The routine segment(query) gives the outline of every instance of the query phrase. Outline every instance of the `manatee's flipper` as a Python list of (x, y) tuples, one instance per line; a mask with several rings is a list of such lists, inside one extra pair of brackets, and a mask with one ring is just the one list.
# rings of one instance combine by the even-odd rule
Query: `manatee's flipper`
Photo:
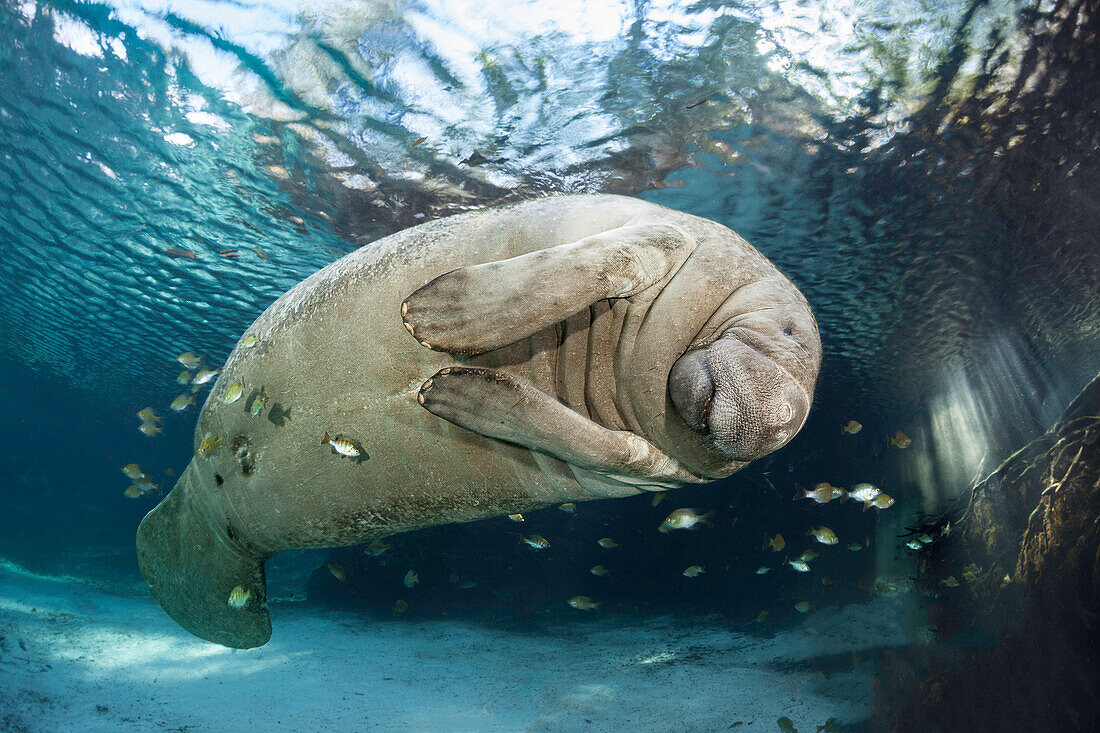
[(400, 306), (406, 328), (427, 348), (458, 354), (474, 355), (504, 347), (563, 320), (601, 299), (630, 297), (661, 281), (687, 257), (693, 240), (676, 227), (661, 222), (629, 225), (571, 242), (500, 261), (460, 268), (439, 276), (410, 295)]
[[(266, 586), (263, 565), (265, 558), (248, 551), (213, 527), (197, 501), (191, 486), (196, 479), (193, 467), (189, 467), (169, 495), (142, 520), (137, 533), (137, 552), (140, 569), (149, 585), (150, 591), (171, 618), (196, 636), (227, 647), (248, 648), (264, 645), (271, 636), (271, 627), (266, 602)], [(234, 597), (240, 607), (230, 606), (230, 595), (238, 585), (241, 589)]]
[(611, 430), (578, 413), (528, 382), (500, 371), (479, 368), (449, 367), (441, 370), (423, 384), (418, 394), (418, 401), (432, 413), (462, 427), (482, 435), (514, 443), (555, 456), (566, 462), (642, 487), (678, 487), (688, 483), (701, 483), (706, 481), (641, 437), (631, 432)]

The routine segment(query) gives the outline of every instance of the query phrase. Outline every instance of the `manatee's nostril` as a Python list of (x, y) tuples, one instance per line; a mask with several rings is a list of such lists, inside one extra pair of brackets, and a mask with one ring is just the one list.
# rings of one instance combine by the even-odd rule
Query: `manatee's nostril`
[(215, 472), (215, 477), (214, 475), (216, 485), (220, 486), (224, 483), (224, 479), (223, 478), (220, 474), (216, 473)]
[(779, 407), (778, 418), (780, 423), (786, 423), (793, 417), (793, 407), (788, 403), (784, 403)]

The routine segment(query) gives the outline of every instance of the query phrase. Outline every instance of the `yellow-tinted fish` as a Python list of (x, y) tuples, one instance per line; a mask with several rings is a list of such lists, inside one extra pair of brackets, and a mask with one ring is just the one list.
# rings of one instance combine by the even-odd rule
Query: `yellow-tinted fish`
[(854, 552), (859, 551), (864, 548), (858, 543), (854, 542), (848, 545), (848, 549)]
[(202, 369), (195, 374), (191, 381), (193, 385), (202, 385), (208, 383), (220, 374), (220, 370), (216, 369)]
[(131, 463), (122, 467), (122, 471), (129, 479), (136, 479), (144, 475), (144, 474), (139, 465)]
[(530, 538), (521, 536), (521, 541), (536, 550), (540, 550), (549, 548), (550, 544), (548, 540), (540, 535), (532, 535)]
[(228, 605), (233, 608), (238, 609), (244, 608), (251, 598), (252, 593), (251, 586), (247, 589), (239, 585), (232, 589), (228, 597)]
[(151, 423), (158, 423), (162, 422), (162, 417), (157, 415), (152, 408), (146, 407), (135, 414), (144, 422)]
[(559, 509), (565, 512), (570, 513), (574, 513), (576, 509), (575, 503), (570, 502), (568, 503), (564, 503), (558, 507)]
[(612, 539), (608, 537), (605, 537), (598, 540), (597, 544), (603, 548), (608, 549), (612, 549), (621, 546)]
[(520, 512), (515, 514), (509, 514), (508, 517), (511, 521), (516, 522), (523, 522), (525, 521), (523, 516)]
[(401, 599), (398, 599), (395, 604), (392, 608), (393, 615), (399, 615), (405, 612), (409, 608), (409, 604), (405, 601)]
[(195, 402), (194, 396), (189, 394), (181, 394), (174, 399), (170, 405), (171, 409), (178, 412), (185, 410)]
[(126, 497), (131, 498), (138, 498), (144, 496), (145, 492), (139, 487), (135, 485), (130, 485), (123, 492)]
[(243, 394), (245, 388), (245, 384), (242, 377), (232, 384), (227, 390), (223, 398), (223, 404), (231, 404), (239, 400)]
[(888, 439), (888, 445), (900, 449), (905, 449), (911, 444), (911, 440), (909, 436), (903, 432), (899, 431), (896, 434)]
[(154, 483), (151, 478), (151, 477), (143, 473), (133, 480), (137, 486), (145, 490), (152, 490), (159, 489), (159, 484)]
[(906, 547), (913, 550), (918, 550), (922, 549), (923, 545), (919, 540), (910, 540), (905, 543)]
[(144, 423), (138, 427), (138, 430), (149, 437), (153, 437), (160, 434), (163, 429), (150, 423)]
[(654, 493), (651, 499), (651, 506), (654, 507), (658, 506), (661, 502), (667, 498), (667, 492), (662, 491)]
[(590, 568), (590, 573), (600, 577), (604, 577), (608, 576), (610, 571), (602, 565), (597, 565)]
[(347, 457), (358, 458), (361, 454), (360, 449), (351, 441), (340, 436), (332, 437), (325, 431), (321, 444), (331, 446), (334, 453)]
[(939, 582), (944, 585), (948, 587), (955, 587), (959, 586), (959, 582), (954, 575), (951, 575)]
[(191, 384), (194, 374), (189, 370), (182, 370), (178, 375), (176, 379), (176, 383), (183, 385)]
[(771, 538), (767, 537), (761, 549), (770, 549), (775, 552), (782, 551), (786, 545), (785, 540), (782, 534), (778, 534)]
[(814, 485), (813, 490), (806, 490), (799, 486), (796, 486), (796, 493), (792, 500), (807, 499), (811, 499), (817, 503), (824, 504), (829, 502), (835, 499), (843, 497), (845, 493), (843, 489), (832, 485), (827, 482), (823, 482)]
[(816, 733), (843, 733), (839, 725), (833, 717), (829, 717), (823, 725), (816, 725)]
[(881, 494), (881, 490), (872, 484), (868, 483), (859, 483), (846, 493), (848, 497), (864, 503), (872, 501)]
[(419, 583), (418, 573), (412, 570), (408, 570), (404, 578), (403, 582), (406, 588), (412, 588)]
[(821, 581), (822, 585), (827, 586), (831, 586), (835, 584), (835, 579), (829, 576), (822, 576)]
[(769, 611), (763, 609), (758, 615), (755, 620), (758, 623), (762, 623), (767, 619), (769, 615)]
[(756, 575), (762, 575), (770, 572), (771, 568), (767, 566), (760, 566), (756, 571)]
[(697, 565), (693, 565), (685, 569), (682, 574), (687, 577), (692, 578), (696, 577), (706, 572), (704, 566)]
[(198, 455), (204, 458), (208, 458), (213, 455), (222, 443), (221, 438), (215, 438), (212, 433), (207, 432), (204, 436), (197, 450)]
[(695, 509), (687, 508), (680, 508), (670, 513), (662, 522), (661, 527), (666, 530), (690, 529), (699, 524), (705, 524), (709, 526), (709, 518), (713, 513), (713, 511), (699, 516)]
[(373, 541), (364, 551), (364, 553), (375, 557), (380, 556), (390, 549), (392, 548), (392, 546), (381, 541)]
[(260, 417), (266, 407), (267, 401), (267, 397), (262, 391), (254, 397), (249, 407), (249, 412), (252, 417)]
[(798, 733), (798, 732), (790, 718), (783, 716), (777, 720), (777, 725), (782, 733)]
[(886, 509), (893, 505), (895, 501), (893, 498), (886, 494), (880, 494), (873, 500), (864, 504), (864, 511), (871, 507), (881, 510)]
[(251, 335), (244, 337), (240, 343), (240, 348), (249, 349), (254, 347), (260, 343), (260, 339), (258, 337)]
[(344, 570), (340, 565), (333, 563), (326, 563), (326, 566), (332, 576), (341, 582), (346, 581), (346, 574)]
[(792, 560), (788, 560), (787, 562), (792, 568), (794, 570), (798, 572), (809, 572), (810, 570), (809, 566), (805, 561), (797, 559)]
[(837, 545), (838, 539), (834, 531), (827, 527), (822, 526), (817, 528), (812, 528), (807, 532), (807, 536), (812, 535), (819, 543), (827, 545)]
[(189, 369), (193, 370), (199, 368), (203, 362), (203, 358), (190, 352), (185, 352), (176, 357), (178, 362)]
[(854, 420), (851, 420), (841, 428), (843, 434), (854, 434), (858, 433), (862, 429), (862, 425), (858, 422)]
[(568, 605), (581, 610), (595, 610), (599, 608), (602, 602), (597, 602), (585, 596), (575, 596), (567, 601)]
[(808, 549), (802, 553), (797, 559), (803, 562), (809, 562), (819, 557), (821, 554), (812, 549)]
[(923, 544), (929, 544), (933, 542), (933, 538), (927, 533), (922, 533), (915, 538)]
[(813, 609), (813, 605), (810, 602), (802, 601), (794, 604), (795, 609), (800, 613), (804, 614), (808, 612)]

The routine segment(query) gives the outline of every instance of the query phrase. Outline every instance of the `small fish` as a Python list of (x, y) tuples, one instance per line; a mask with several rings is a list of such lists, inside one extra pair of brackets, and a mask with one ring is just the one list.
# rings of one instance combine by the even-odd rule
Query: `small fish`
[(871, 507), (881, 510), (887, 509), (895, 503), (895, 500), (887, 494), (881, 494), (870, 502), (865, 503), (864, 507), (864, 511)]
[(787, 560), (787, 564), (789, 564), (792, 568), (794, 570), (798, 572), (809, 572), (810, 570), (809, 565), (805, 561), (797, 559), (792, 560)]
[(158, 435), (162, 432), (162, 428), (159, 427), (150, 423), (144, 423), (138, 427), (138, 430), (150, 437)]
[(260, 259), (265, 261), (268, 260), (268, 255), (262, 250), (258, 248), (250, 248)]
[(164, 254), (174, 257), (193, 260), (198, 258), (195, 252), (174, 247), (169, 247), (164, 250)]
[(239, 251), (235, 249), (224, 249), (219, 251), (218, 255), (231, 259), (235, 259), (239, 258)]
[(325, 445), (330, 445), (334, 454), (338, 454), (346, 457), (357, 458), (361, 455), (360, 449), (351, 441), (340, 436), (330, 437), (326, 431), (320, 444)]
[(600, 546), (605, 549), (613, 549), (621, 546), (609, 537), (605, 537), (598, 540), (597, 543)]
[(591, 568), (590, 571), (591, 574), (601, 577), (606, 577), (611, 573), (608, 569), (601, 565), (596, 565)]
[(803, 562), (809, 562), (820, 557), (820, 553), (819, 553), (812, 549), (808, 549), (802, 553), (797, 559)]
[(756, 571), (756, 575), (762, 575), (768, 573), (772, 568), (768, 566), (760, 566)]
[(401, 599), (398, 599), (395, 604), (392, 608), (393, 615), (399, 615), (405, 612), (409, 608), (409, 604), (405, 601)]
[(340, 565), (333, 563), (326, 563), (325, 566), (333, 577), (342, 582), (346, 580), (346, 574), (344, 570)]
[(185, 385), (191, 384), (194, 374), (191, 370), (182, 370), (177, 376), (176, 381), (178, 384)]
[(829, 717), (823, 725), (816, 725), (816, 733), (841, 733), (841, 729), (839, 725), (833, 717)]
[(411, 147), (415, 147), (420, 145), (424, 143), (428, 138), (423, 136), (418, 138), (411, 143)]
[(131, 498), (139, 498), (144, 496), (145, 492), (139, 487), (135, 485), (131, 485), (126, 488), (123, 493), (126, 497)]
[(661, 502), (667, 498), (667, 492), (662, 491), (654, 493), (651, 499), (651, 506), (654, 507), (658, 506)]
[(933, 538), (927, 533), (922, 533), (915, 538), (923, 544), (929, 544), (933, 542)]
[(896, 434), (888, 439), (888, 445), (900, 449), (905, 449), (910, 446), (911, 442), (912, 442), (909, 436), (903, 432), (899, 431)]
[(558, 507), (559, 509), (567, 513), (574, 513), (576, 509), (575, 503), (570, 502), (568, 503), (564, 503)]
[(529, 538), (521, 536), (521, 541), (536, 550), (540, 550), (549, 548), (550, 544), (548, 540), (540, 535), (533, 535)]
[(195, 401), (194, 396), (189, 394), (181, 394), (174, 399), (170, 405), (171, 409), (178, 412), (185, 410), (189, 406), (194, 405)]
[(958, 587), (959, 583), (953, 574), (940, 581), (940, 583), (948, 587)]
[(843, 497), (845, 493), (843, 489), (833, 486), (827, 482), (823, 482), (814, 485), (813, 490), (806, 490), (799, 486), (796, 486), (796, 493), (792, 500), (807, 499), (811, 499), (817, 503), (821, 504), (825, 504), (835, 499)]
[(763, 623), (768, 617), (770, 615), (768, 610), (762, 610), (758, 615), (755, 620), (756, 623)]
[(784, 716), (777, 719), (777, 724), (780, 730), (784, 733), (798, 733), (798, 732), (790, 718)]
[(697, 565), (693, 565), (685, 569), (682, 574), (686, 577), (693, 578), (705, 573), (705, 570), (704, 566)]
[(775, 552), (782, 551), (786, 545), (785, 540), (782, 534), (778, 534), (771, 538), (767, 537), (761, 549), (770, 549)]
[(922, 550), (923, 544), (918, 540), (910, 540), (905, 543), (905, 546), (913, 550)]
[(387, 551), (392, 548), (392, 546), (382, 541), (373, 541), (363, 552), (374, 557), (378, 557), (382, 555)]
[(131, 463), (123, 466), (121, 470), (129, 479), (136, 479), (145, 475), (138, 464)]
[(523, 522), (525, 521), (523, 516), (520, 512), (515, 514), (509, 514), (508, 517), (511, 521), (516, 522)]
[(245, 384), (243, 378), (240, 378), (228, 388), (223, 398), (223, 404), (232, 404), (239, 400), (243, 394), (245, 388)]
[(204, 458), (208, 458), (213, 455), (222, 443), (221, 438), (215, 438), (212, 433), (207, 432), (204, 436), (197, 450), (198, 455)]
[(202, 385), (208, 383), (220, 374), (220, 369), (202, 369), (197, 372), (192, 379), (192, 385)]
[(240, 348), (249, 349), (253, 348), (260, 343), (260, 339), (254, 335), (250, 335), (243, 338), (239, 345)]
[(469, 589), (474, 587), (479, 584), (475, 581), (464, 581), (457, 584), (457, 587), (461, 589)]
[(851, 420), (841, 428), (843, 434), (857, 434), (862, 429), (862, 425), (858, 422), (854, 420)]
[(595, 610), (599, 608), (602, 602), (597, 602), (585, 596), (575, 596), (567, 601), (568, 605), (580, 610)]
[(872, 501), (881, 494), (881, 490), (872, 484), (868, 483), (859, 483), (846, 493), (848, 497), (864, 503)]
[(412, 588), (419, 583), (418, 573), (412, 570), (408, 570), (404, 578), (403, 582), (406, 588)]
[(806, 601), (802, 601), (794, 604), (795, 609), (800, 613), (804, 614), (808, 612), (814, 608), (812, 604)]
[(847, 549), (851, 551), (856, 552), (861, 550), (864, 548), (858, 543), (854, 542), (849, 544)]
[(687, 508), (680, 508), (670, 513), (663, 521), (661, 525), (665, 530), (690, 529), (694, 527), (698, 524), (703, 524), (710, 525), (709, 518), (713, 513), (713, 511), (699, 516), (695, 509)]
[(228, 605), (233, 608), (238, 609), (243, 609), (251, 598), (252, 594), (251, 586), (247, 589), (237, 584), (231, 591), (228, 597)]
[(161, 423), (163, 419), (160, 415), (159, 417), (152, 408), (146, 407), (138, 412), (137, 415), (143, 422), (150, 423)]
[(137, 486), (145, 490), (154, 490), (159, 489), (159, 484), (153, 483), (151, 477), (143, 473), (134, 480)]
[(821, 581), (822, 585), (827, 586), (831, 586), (835, 584), (835, 579), (829, 576), (822, 576)]
[(177, 361), (187, 368), (192, 370), (197, 369), (202, 366), (204, 358), (191, 352), (185, 352), (177, 356)]
[(249, 412), (252, 417), (257, 417), (261, 416), (267, 404), (268, 399), (261, 389), (261, 392), (255, 396), (249, 406)]
[(941, 538), (949, 536), (952, 528), (950, 521), (947, 521), (940, 531)]
[(820, 543), (826, 545), (837, 545), (838, 539), (834, 531), (827, 527), (822, 526), (817, 528), (812, 528), (807, 532), (807, 536), (811, 535)]

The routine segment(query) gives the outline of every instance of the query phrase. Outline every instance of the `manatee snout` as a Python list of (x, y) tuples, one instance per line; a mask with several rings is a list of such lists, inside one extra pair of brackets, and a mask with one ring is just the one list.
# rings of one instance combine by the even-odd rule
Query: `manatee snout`
[(724, 336), (705, 348), (690, 351), (675, 362), (669, 376), (669, 394), (675, 410), (690, 428), (701, 435), (708, 446), (717, 453), (733, 460), (751, 461), (776, 450), (786, 444), (801, 428), (808, 414), (811, 401), (807, 390), (773, 359), (732, 336)]

